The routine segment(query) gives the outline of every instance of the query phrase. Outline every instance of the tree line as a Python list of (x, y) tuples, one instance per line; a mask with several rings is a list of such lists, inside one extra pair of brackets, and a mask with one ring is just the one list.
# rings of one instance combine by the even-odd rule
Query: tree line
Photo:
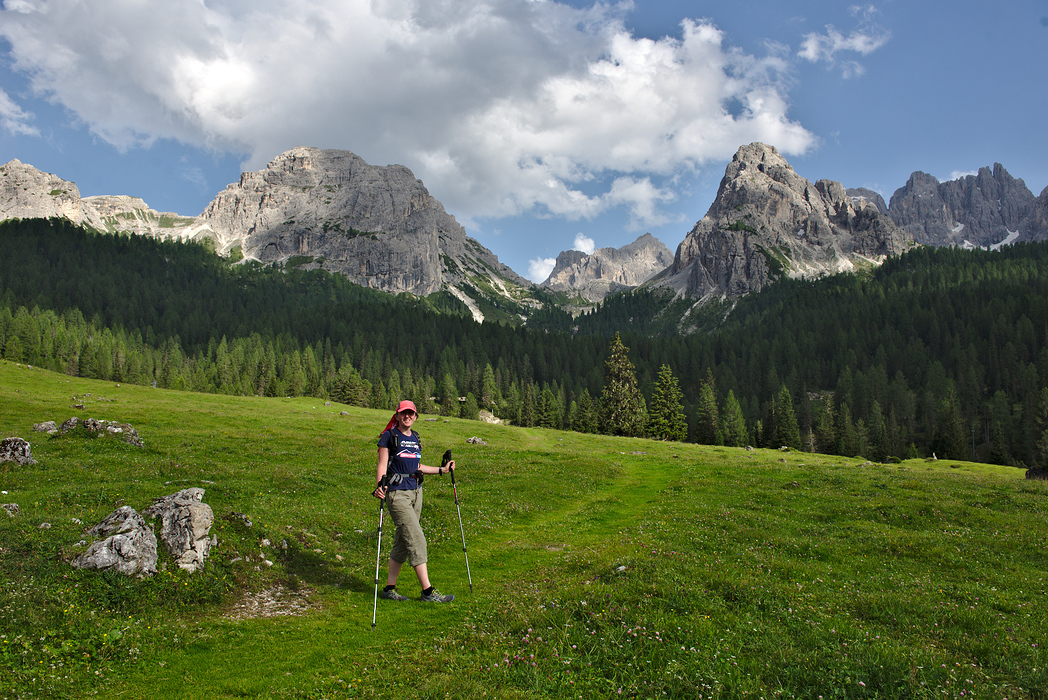
[[(246, 263), (232, 265), (202, 245), (92, 233), (58, 219), (0, 222), (0, 351), (3, 357), (82, 376), (218, 393), (330, 397), (354, 405), (386, 408), (409, 397), (425, 412), (474, 417), (483, 409), (522, 425), (689, 440), (708, 444), (780, 446), (875, 459), (934, 454), (1020, 465), (1043, 463), (1048, 392), (1048, 244), (1019, 244), (996, 252), (917, 248), (863, 275), (844, 274), (811, 282), (784, 279), (735, 303), (719, 302), (689, 316), (697, 331), (681, 333), (680, 320), (690, 302), (651, 289), (613, 296), (592, 313), (573, 319), (550, 304), (526, 326), (473, 322), (465, 306), (368, 290), (328, 273)], [(627, 363), (633, 388), (617, 385)], [(631, 397), (628, 409), (615, 404), (624, 394)]]

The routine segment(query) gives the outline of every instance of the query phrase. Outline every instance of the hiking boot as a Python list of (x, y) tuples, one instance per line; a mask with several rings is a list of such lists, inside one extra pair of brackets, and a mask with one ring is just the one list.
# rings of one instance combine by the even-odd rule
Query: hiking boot
[(447, 603), (454, 600), (454, 595), (450, 594), (446, 595), (442, 594), (434, 588), (428, 596), (424, 593), (420, 596), (420, 600), (424, 602), (430, 602)]
[(398, 593), (395, 588), (394, 589), (384, 590), (380, 591), (379, 596), (380, 598), (389, 600), (398, 601), (405, 601), (409, 598)]

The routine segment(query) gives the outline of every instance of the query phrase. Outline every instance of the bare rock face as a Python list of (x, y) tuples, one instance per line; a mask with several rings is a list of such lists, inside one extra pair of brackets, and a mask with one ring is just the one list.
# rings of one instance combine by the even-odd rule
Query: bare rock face
[(0, 167), (0, 210), (5, 218), (65, 218), (77, 224), (91, 221), (91, 212), (84, 206), (77, 186), (54, 175), (46, 173), (14, 159)]
[(31, 446), (27, 441), (19, 437), (9, 437), (0, 441), (0, 463), (7, 462), (12, 462), (20, 466), (37, 464), (36, 460), (32, 457)]
[(204, 488), (188, 488), (171, 495), (156, 499), (142, 514), (147, 517), (159, 518), (161, 522), (160, 537), (168, 553), (172, 556), (179, 567), (191, 573), (202, 569), (211, 549), (217, 543), (209, 533), (214, 521), (213, 509), (203, 502)]
[(1020, 229), (1035, 235), (1038, 229), (1029, 219), (1035, 207), (1035, 198), (1021, 179), (1014, 178), (998, 163), (992, 168), (982, 167), (977, 174), (942, 183), (932, 176), (922, 172), (914, 172), (905, 186), (895, 191), (890, 200), (889, 211), (893, 220), (919, 243), (936, 246), (955, 245), (990, 246), (1019, 239)]
[(157, 541), (153, 531), (138, 512), (129, 506), (122, 506), (111, 513), (99, 524), (89, 529), (86, 535), (103, 538), (92, 543), (86, 551), (71, 562), (73, 567), (83, 569), (114, 570), (124, 574), (144, 577), (154, 575), (157, 570)]
[(575, 250), (564, 251), (558, 255), (555, 268), (542, 284), (556, 291), (576, 292), (589, 301), (598, 302), (615, 291), (636, 287), (664, 270), (673, 263), (673, 253), (660, 241), (649, 234), (645, 234), (632, 243), (617, 249), (609, 247), (597, 249), (591, 255)]
[(653, 282), (658, 286), (668, 286), (694, 297), (717, 296), (735, 297), (758, 290), (781, 275), (809, 278), (853, 269), (858, 265), (878, 265), (885, 257), (903, 252), (908, 244), (906, 235), (874, 204), (866, 198), (849, 196), (840, 183), (823, 179), (814, 184), (797, 174), (775, 148), (759, 142), (740, 148), (727, 168), (716, 198), (704, 218), (698, 222), (677, 249), (673, 265)]
[(319, 267), (345, 276), (363, 286), (396, 293), (406, 291), (419, 296), (426, 296), (475, 272), (507, 278), (518, 284), (528, 284), (477, 242), (466, 237), (464, 230), (404, 165), (372, 166), (351, 152), (300, 147), (281, 154), (262, 171), (245, 173), (215, 198), (199, 219), (214, 232), (219, 251), (226, 254), (238, 247), (245, 257), (266, 262), (285, 261), (296, 256), (306, 257), (303, 267)]
[(1046, 187), (1036, 199), (1029, 213), (1020, 226), (1020, 240), (1033, 241), (1039, 241), (1048, 240), (1048, 187)]
[(0, 219), (17, 218), (65, 218), (73, 223), (112, 233), (123, 232), (162, 238), (171, 237), (185, 239), (209, 235), (209, 230), (196, 224), (195, 218), (154, 211), (141, 199), (122, 195), (106, 195), (82, 198), (78, 186), (55, 175), (43, 172), (16, 159), (0, 166)]

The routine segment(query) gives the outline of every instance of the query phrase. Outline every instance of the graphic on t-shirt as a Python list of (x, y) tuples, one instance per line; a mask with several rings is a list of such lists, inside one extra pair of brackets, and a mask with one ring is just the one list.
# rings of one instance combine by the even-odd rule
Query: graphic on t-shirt
[(417, 446), (407, 446), (400, 450), (395, 456), (401, 459), (414, 459), (421, 460), (421, 453)]

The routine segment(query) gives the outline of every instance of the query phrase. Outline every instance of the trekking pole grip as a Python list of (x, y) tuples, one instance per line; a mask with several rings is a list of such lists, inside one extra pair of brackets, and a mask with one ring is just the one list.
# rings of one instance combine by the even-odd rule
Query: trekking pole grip
[[(447, 449), (442, 458), (441, 464), (441, 468), (444, 468), (452, 459), (452, 453), (451, 449)], [(453, 485), (455, 484), (454, 468), (449, 468)]]

